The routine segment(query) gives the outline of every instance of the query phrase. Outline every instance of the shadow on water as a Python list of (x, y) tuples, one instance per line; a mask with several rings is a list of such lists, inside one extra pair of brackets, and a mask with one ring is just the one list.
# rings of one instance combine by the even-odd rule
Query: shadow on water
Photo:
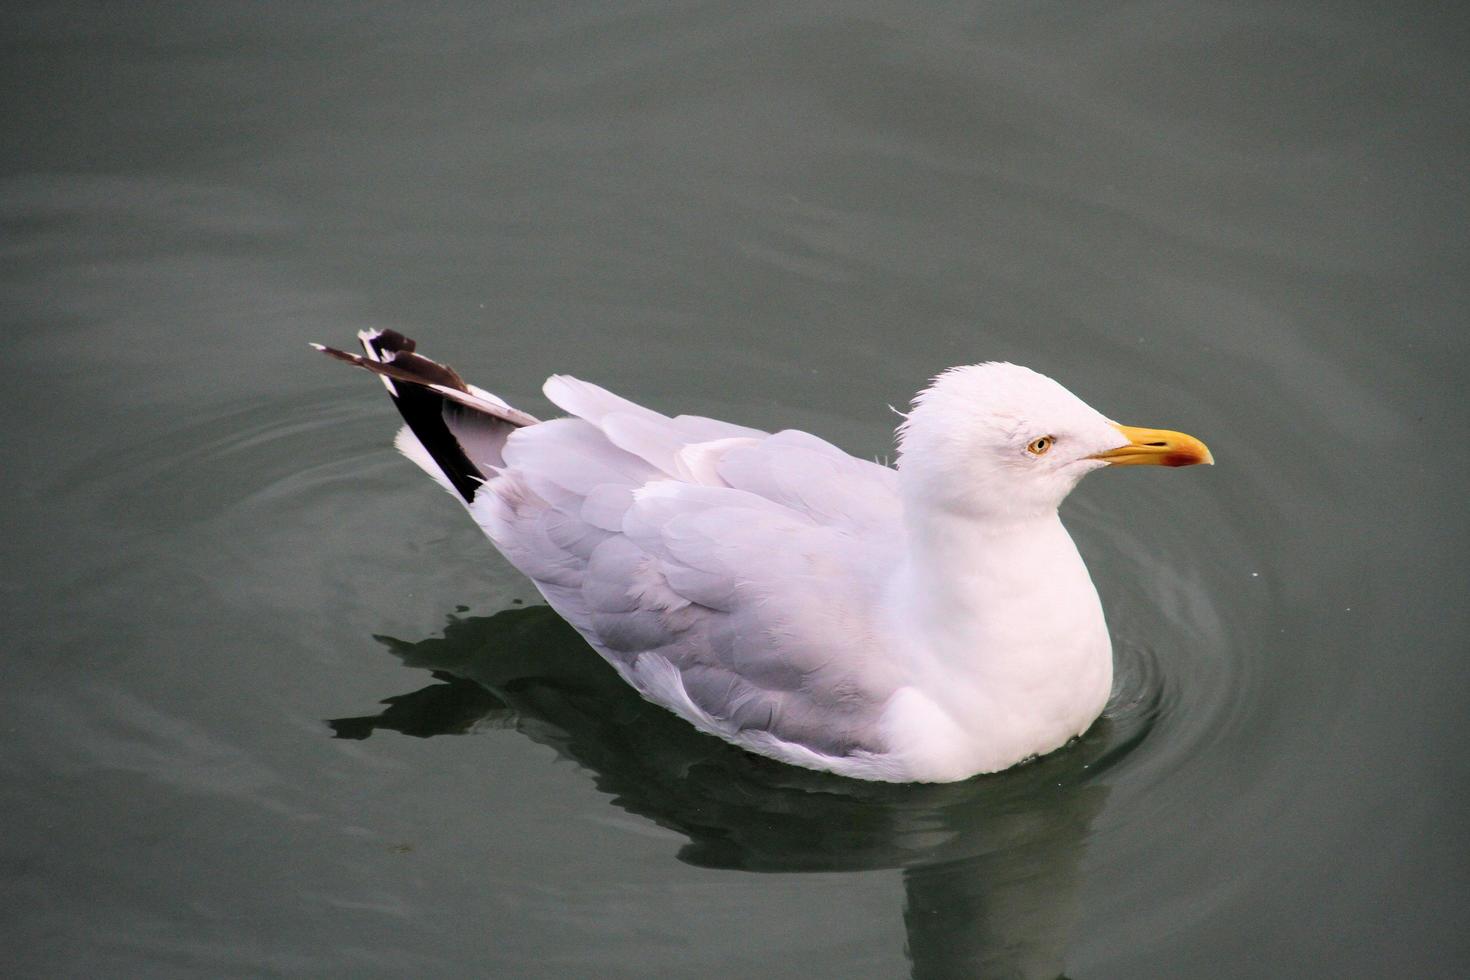
[(581, 765), (617, 806), (688, 838), (678, 858), (699, 867), (757, 872), (838, 872), (899, 869), (904, 877), (907, 949), (916, 977), (991, 976), (1055, 978), (1061, 976), (1088, 829), (1109, 793), (1100, 775), (1146, 736), (1157, 706), (1142, 695), (1109, 714), (1072, 747), (1006, 773), (943, 786), (868, 783), (796, 768), (755, 756), (695, 730), (675, 716), (642, 700), (548, 607), (528, 607), (484, 617), (451, 618), (442, 635), (414, 642), (378, 637), (405, 665), (429, 670), (437, 683), (386, 699), (380, 714), (329, 721), (337, 738), (363, 739), (385, 729), (419, 737), (512, 728)]

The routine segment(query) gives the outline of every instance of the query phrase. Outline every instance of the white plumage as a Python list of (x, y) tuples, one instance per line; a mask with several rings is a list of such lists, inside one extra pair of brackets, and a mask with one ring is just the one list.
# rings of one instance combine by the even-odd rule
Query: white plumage
[(575, 378), (554, 376), (543, 390), (569, 417), (540, 423), (413, 352), (413, 343), (397, 333), (362, 333), (366, 357), (320, 348), (382, 375), (408, 423), (396, 442), (405, 454), (459, 498), (495, 545), (634, 688), (702, 730), (784, 762), (876, 781), (951, 781), (1001, 769), (1057, 748), (1089, 728), (1108, 700), (1112, 671), (1110, 643), (1097, 593), (1056, 509), (1083, 474), (1112, 463), (1211, 462), (1203, 444), (1179, 433), (1118, 427), (1045, 376), (996, 362), (950, 370), (919, 395), (900, 430), (897, 468), (856, 459), (813, 435), (791, 429), (773, 434), (697, 416), (667, 417)]

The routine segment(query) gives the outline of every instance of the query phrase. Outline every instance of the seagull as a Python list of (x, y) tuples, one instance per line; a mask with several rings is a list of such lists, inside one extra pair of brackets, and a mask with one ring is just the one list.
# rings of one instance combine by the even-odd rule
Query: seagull
[(919, 393), (897, 431), (897, 463), (892, 467), (854, 457), (812, 434), (792, 429), (772, 433), (695, 415), (666, 416), (571, 376), (552, 375), (542, 390), (568, 417), (541, 421), (416, 352), (416, 342), (393, 330), (359, 332), (362, 355), (313, 344), (313, 348), (378, 375), (405, 421), (396, 448), (458, 499), (500, 552), (636, 691), (705, 732), (784, 763), (875, 782), (952, 782), (1003, 770), (1058, 749), (1086, 731), (1101, 714), (1112, 686), (1112, 646), (1097, 591), (1057, 509), (1083, 475), (1108, 466), (1213, 464), (1207, 446), (1189, 434), (1115, 424), (1047, 376), (1011, 363), (993, 362), (950, 368)]

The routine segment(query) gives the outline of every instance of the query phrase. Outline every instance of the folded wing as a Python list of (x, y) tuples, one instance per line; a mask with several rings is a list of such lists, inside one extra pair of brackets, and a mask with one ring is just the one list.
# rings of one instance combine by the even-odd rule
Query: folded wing
[[(702, 729), (789, 761), (848, 759), (863, 767), (885, 751), (877, 720), (896, 683), (875, 653), (879, 626), (871, 617), (902, 533), (894, 473), (800, 431), (769, 433), (697, 416), (668, 417), (569, 376), (549, 379), (545, 394), (572, 417), (540, 423), (471, 385), (422, 367), (408, 340), (408, 350), (382, 362), (336, 353), (384, 377), (409, 426), (399, 447), (456, 493), (499, 549), (632, 685)], [(405, 389), (427, 391), (437, 403), (415, 405)]]

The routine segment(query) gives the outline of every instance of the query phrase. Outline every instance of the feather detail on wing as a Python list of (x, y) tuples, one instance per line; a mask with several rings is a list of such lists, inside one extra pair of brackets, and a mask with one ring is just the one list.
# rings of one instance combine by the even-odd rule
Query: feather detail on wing
[[(586, 414), (520, 431), (506, 445), (506, 468), (472, 510), (501, 550), (540, 586), (550, 602), (647, 697), (674, 710), (706, 730), (743, 743), (753, 739), (790, 743), (829, 758), (880, 752), (877, 719), (895, 685), (888, 669), (857, 654), (875, 648), (870, 610), (878, 606), (878, 579), (864, 570), (888, 567), (901, 516), (891, 470), (851, 457), (817, 438), (793, 431), (772, 434), (695, 417), (669, 418), (571, 378), (554, 378), (545, 391), (564, 408)], [(682, 695), (671, 694), (670, 676), (677, 677)]]
[(897, 685), (889, 669), (861, 652), (878, 648), (871, 611), (880, 605), (877, 569), (889, 567), (902, 530), (893, 471), (856, 458), (807, 433), (762, 431), (696, 416), (669, 417), (569, 376), (554, 376), (544, 393), (573, 417), (539, 422), (413, 352), (412, 340), (385, 333), (364, 337), (364, 356), (323, 349), (383, 377), (412, 432), (402, 438), (406, 454), (459, 492), (472, 515), (511, 562), (534, 581), (548, 601), (641, 693), (712, 733), (801, 765), (871, 771), (884, 751), (878, 718)]
[(407, 425), (396, 442), (401, 451), (442, 484), (469, 503), (489, 473), (503, 466), (502, 448), (511, 431), (537, 423), (534, 417), (515, 409), (488, 392), (465, 383), (453, 369), (417, 354), (414, 341), (394, 331), (362, 331), (357, 335), (365, 353), (358, 355), (317, 344), (311, 345), (322, 353), (378, 374)]

